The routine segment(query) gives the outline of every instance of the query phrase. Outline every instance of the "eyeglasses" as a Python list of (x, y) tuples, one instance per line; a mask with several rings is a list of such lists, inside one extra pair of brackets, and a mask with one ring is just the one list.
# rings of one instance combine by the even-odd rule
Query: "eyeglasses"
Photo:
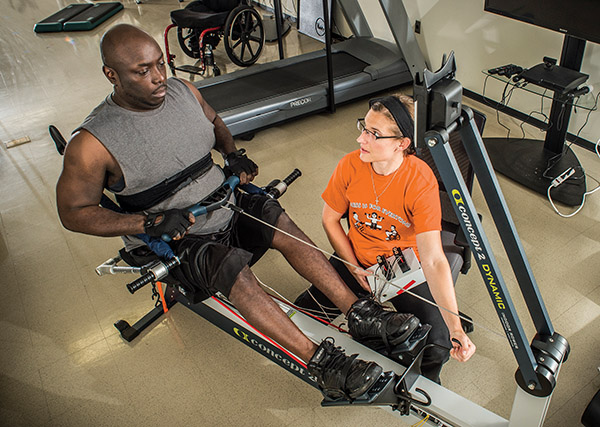
[(389, 139), (400, 138), (404, 137), (402, 135), (398, 136), (394, 135), (395, 136), (381, 136), (376, 132), (374, 132), (366, 128), (365, 121), (364, 123), (364, 118), (361, 118), (357, 119), (357, 128), (361, 133), (366, 132), (366, 134), (370, 137), (376, 139), (374, 140), (385, 139)]

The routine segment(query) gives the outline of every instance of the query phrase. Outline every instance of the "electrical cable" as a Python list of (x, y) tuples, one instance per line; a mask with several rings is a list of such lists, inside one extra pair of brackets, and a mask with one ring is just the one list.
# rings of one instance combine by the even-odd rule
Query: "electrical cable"
[(416, 423), (411, 425), (411, 427), (420, 427), (424, 425), (428, 420), (430, 416), (427, 414), (424, 418), (420, 420)]
[[(547, 161), (546, 168), (542, 174), (546, 178), (550, 179), (554, 179), (557, 177), (548, 175), (548, 173), (560, 160), (567, 152), (573, 143), (573, 142), (564, 145), (562, 151), (554, 156), (550, 157)], [(578, 139), (581, 132), (585, 127), (588, 123), (591, 112), (596, 111), (597, 109), (598, 99), (600, 95), (600, 90), (595, 97), (595, 101), (593, 107), (589, 109), (585, 120), (583, 124), (579, 129), (575, 136), (575, 140)], [(582, 175), (571, 179), (583, 179), (585, 176), (585, 172), (582, 167), (578, 166), (581, 169)]]
[[(498, 124), (507, 130), (507, 139), (510, 135), (511, 129), (505, 125), (500, 121), (500, 112), (506, 108), (512, 97), (513, 92), (516, 88), (520, 88), (523, 86), (515, 85), (511, 85), (509, 79), (505, 84), (500, 101), (496, 102), (495, 106), (491, 103), (486, 100), (485, 95), (487, 85), (487, 81), (490, 76), (491, 75), (487, 75), (484, 81), (483, 89), (483, 93), (482, 95), (486, 104), (495, 109)], [(511, 87), (507, 95), (507, 90), (510, 85)]]
[(379, 289), (378, 278), (383, 276), (381, 272), (381, 266), (379, 266), (375, 269), (373, 279), (374, 286), (373, 287), (373, 292), (377, 300), (380, 300), (385, 286), (385, 283), (382, 284), (381, 289)]
[(546, 125), (545, 129), (539, 128), (540, 131), (544, 131), (546, 132), (551, 129), (553, 124), (550, 120), (548, 116), (544, 112), (544, 99), (546, 95), (547, 90), (546, 88), (540, 97), (540, 111), (533, 110), (530, 112), (526, 119), (521, 122), (520, 126), (522, 133), (522, 140), (524, 140), (526, 136), (523, 125), (528, 122), (528, 119), (531, 118), (533, 114), (540, 114), (545, 119)]
[[(553, 180), (547, 190), (547, 196), (550, 203), (555, 212), (560, 216), (564, 218), (568, 218), (572, 217), (581, 211), (585, 203), (586, 197), (600, 190), (600, 181), (592, 177), (598, 184), (593, 190), (585, 192), (583, 195), (581, 204), (574, 211), (569, 214), (565, 214), (559, 211), (551, 197), (551, 189), (559, 186), (568, 180), (575, 172), (575, 168), (570, 168), (566, 170)], [(595, 145), (595, 151), (600, 159), (600, 153), (599, 148), (600, 144), (600, 140), (599, 138)]]
[[(538, 114), (541, 116), (548, 122), (549, 120), (548, 116), (542, 111), (532, 110), (528, 115), (521, 123), (520, 125), (519, 125), (522, 132), (522, 136), (521, 140), (523, 140), (526, 138), (526, 134), (523, 126), (527, 123), (528, 123), (528, 119), (532, 117), (534, 114)], [(541, 129), (540, 129), (540, 131), (545, 131)], [(548, 129), (547, 127), (546, 132)]]
[[(328, 322), (332, 323), (335, 318), (332, 319), (327, 311), (327, 310), (336, 311), (340, 310), (336, 307), (331, 307), (325, 306), (319, 303), (312, 294), (308, 288), (307, 290), (309, 294), (320, 308), (320, 310), (310, 309), (302, 307), (302, 311), (308, 312), (309, 314), (314, 315), (318, 317), (323, 313), (326, 317)], [(264, 288), (269, 290), (278, 296), (280, 299), (293, 306), (296, 305), (286, 298), (273, 288), (269, 286), (262, 281), (253, 273), (259, 284)]]
[(540, 114), (545, 120), (546, 124), (546, 128), (541, 131), (546, 131), (550, 130), (553, 124), (550, 120), (548, 116), (544, 112), (544, 98), (546, 94), (547, 90), (546, 88), (540, 97), (540, 111), (533, 110), (530, 112), (526, 119), (521, 122), (520, 126), (522, 133), (522, 140), (524, 140), (526, 136), (523, 125), (528, 122), (528, 119), (532, 117), (533, 114)]
[(577, 214), (583, 207), (585, 203), (586, 196), (590, 195), (594, 193), (600, 189), (600, 183), (597, 187), (592, 190), (583, 194), (582, 202), (578, 208), (573, 212), (569, 214), (564, 214), (559, 211), (555, 205), (550, 194), (550, 190), (555, 187), (552, 185), (549, 186), (547, 192), (548, 198), (555, 212), (559, 215), (564, 218), (569, 218)]

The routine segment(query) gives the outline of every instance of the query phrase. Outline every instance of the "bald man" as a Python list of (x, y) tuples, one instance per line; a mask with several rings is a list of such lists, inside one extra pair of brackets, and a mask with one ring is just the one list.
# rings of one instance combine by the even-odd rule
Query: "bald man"
[[(357, 339), (367, 341), (382, 337), (397, 343), (406, 342), (418, 327), (419, 321), (412, 315), (389, 312), (370, 299), (357, 300), (320, 252), (286, 235), (282, 230), (307, 242), (309, 238), (296, 226), (276, 201), (259, 195), (238, 195), (234, 202), (253, 215), (277, 227), (277, 232), (242, 215), (236, 216), (229, 210), (221, 209), (196, 219), (186, 208), (200, 201), (223, 183), (225, 176), (223, 170), (212, 162), (211, 150), (215, 149), (223, 155), (230, 173), (238, 175), (242, 184), (250, 181), (258, 174), (258, 167), (237, 149), (231, 134), (221, 119), (191, 83), (175, 78), (166, 79), (166, 67), (162, 51), (154, 39), (142, 30), (129, 25), (119, 25), (110, 29), (102, 38), (101, 47), (104, 74), (113, 86), (113, 91), (84, 121), (74, 132), (65, 152), (63, 170), (57, 185), (57, 207), (62, 224), (69, 230), (99, 236), (123, 236), (127, 251), (133, 260), (141, 262), (153, 256), (147, 246), (133, 235), (143, 233), (158, 237), (166, 233), (173, 238), (172, 247), (182, 260), (182, 265), (172, 271), (166, 282), (177, 285), (201, 300), (219, 291), (226, 296), (252, 325), (304, 360), (322, 390), (330, 397), (346, 396), (354, 399), (367, 391), (382, 374), (380, 365), (347, 356), (328, 339), (317, 345), (307, 338), (260, 287), (249, 267), (269, 248), (278, 249), (301, 275), (320, 289), (347, 315), (350, 332)], [(104, 188), (114, 193), (120, 205), (127, 213), (119, 213), (99, 206)]]

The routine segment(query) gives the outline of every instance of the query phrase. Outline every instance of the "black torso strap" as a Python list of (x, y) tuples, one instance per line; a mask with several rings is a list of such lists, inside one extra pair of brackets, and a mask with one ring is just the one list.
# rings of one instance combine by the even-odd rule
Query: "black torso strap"
[(203, 175), (211, 169), (213, 165), (211, 152), (198, 161), (181, 171), (150, 188), (140, 192), (126, 196), (117, 194), (116, 198), (121, 208), (128, 212), (137, 212), (144, 211), (154, 206), (170, 197), (199, 177)]

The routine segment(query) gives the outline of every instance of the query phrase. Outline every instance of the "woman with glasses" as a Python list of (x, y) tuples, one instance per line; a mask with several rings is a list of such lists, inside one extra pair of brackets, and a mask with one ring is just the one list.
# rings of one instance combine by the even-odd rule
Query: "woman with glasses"
[[(322, 217), (323, 226), (336, 255), (348, 263), (331, 257), (330, 261), (350, 288), (360, 297), (371, 294), (364, 269), (376, 264), (378, 255), (392, 256), (392, 248), (412, 248), (419, 258), (427, 282), (415, 287), (410, 291), (454, 313), (458, 310), (451, 273), (441, 242), (441, 210), (437, 180), (428, 165), (414, 155), (414, 106), (412, 98), (402, 95), (371, 99), (366, 117), (357, 121), (359, 148), (343, 157), (337, 166), (322, 196), (325, 202)], [(390, 300), (397, 311), (414, 313), (421, 321), (432, 326), (427, 343), (435, 343), (451, 350), (435, 347), (425, 351), (421, 367), (422, 374), (438, 384), (442, 366), (451, 356), (460, 361), (467, 361), (475, 351), (475, 347), (463, 330), (460, 318), (409, 294), (405, 293)], [(295, 304), (309, 309), (325, 311), (327, 317), (334, 317), (339, 313), (328, 299), (313, 286), (298, 297)], [(347, 214), (350, 220), (347, 234), (342, 225), (342, 218)]]

